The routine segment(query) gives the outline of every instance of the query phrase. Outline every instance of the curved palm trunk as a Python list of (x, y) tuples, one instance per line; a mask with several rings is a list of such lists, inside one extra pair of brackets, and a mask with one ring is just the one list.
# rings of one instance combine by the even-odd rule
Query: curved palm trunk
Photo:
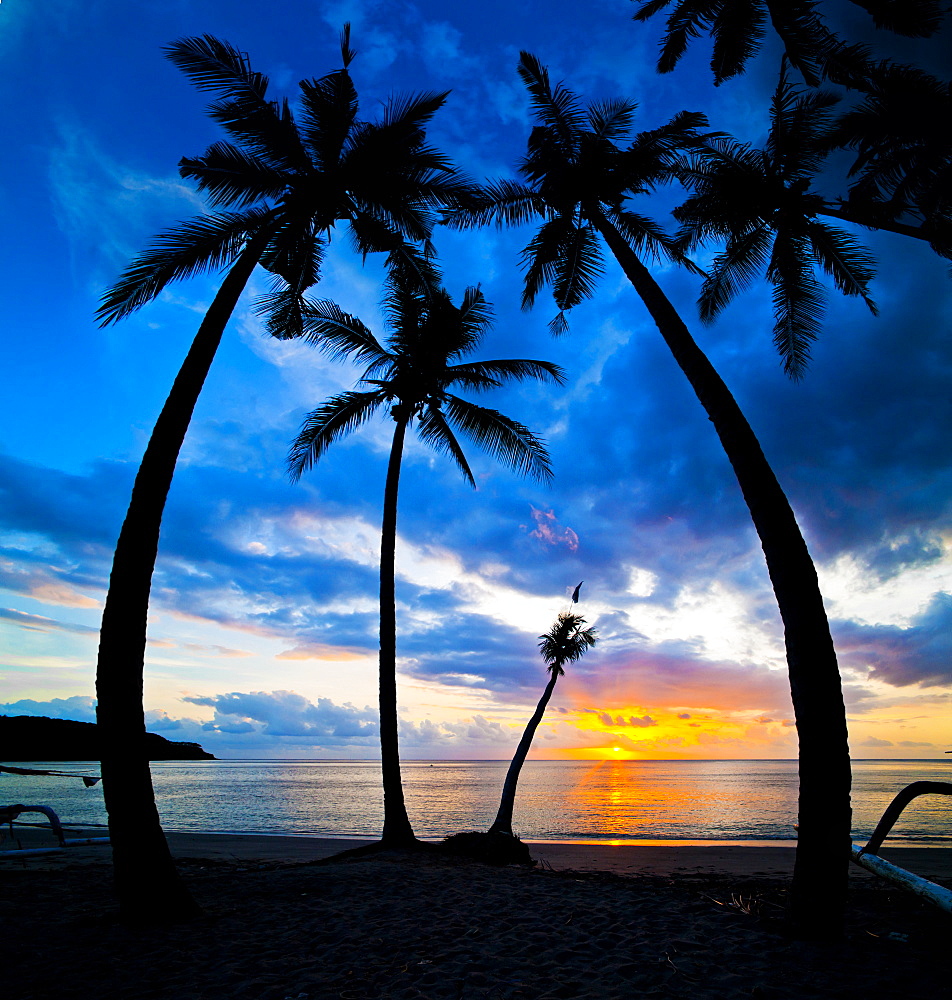
[(398, 491), (403, 448), (408, 418), (401, 416), (397, 418), (388, 466), (384, 498), (381, 538), (380, 583), (380, 654), (379, 701), (382, 780), (384, 800), (384, 820), (381, 843), (392, 846), (403, 846), (417, 842), (406, 811), (400, 768), (396, 676), (395, 552)]
[(508, 770), (497, 815), (488, 833), (503, 833), (512, 835), (512, 819), (517, 785), (520, 774), (538, 726), (542, 719), (558, 678), (560, 664), (554, 664), (551, 669), (552, 675), (545, 689), (534, 714), (529, 721)]
[(836, 656), (813, 562), (789, 504), (748, 423), (732, 395), (645, 266), (604, 216), (592, 219), (643, 301), (713, 424), (736, 475), (762, 545), (784, 627), (790, 685), (799, 741), (799, 832), (791, 899), (791, 917), (802, 931), (818, 936), (834, 936), (842, 932), (851, 839), (850, 767), (845, 708)]
[(251, 239), (226, 277), (199, 328), (156, 423), (136, 477), (128, 509), (116, 547), (102, 621), (96, 681), (98, 734), (101, 747), (103, 788), (113, 855), (115, 886), (123, 916), (133, 920), (164, 921), (190, 918), (201, 911), (177, 875), (159, 819), (144, 742), (143, 678), (149, 599), (164, 507), (178, 456), (197, 400), (229, 319), (267, 241), (265, 234)]

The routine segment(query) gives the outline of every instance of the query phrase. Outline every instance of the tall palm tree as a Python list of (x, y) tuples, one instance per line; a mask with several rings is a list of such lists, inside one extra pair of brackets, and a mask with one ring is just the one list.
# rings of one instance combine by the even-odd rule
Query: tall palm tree
[(232, 140), (213, 144), (201, 157), (181, 160), (181, 175), (196, 180), (213, 206), (231, 209), (189, 220), (160, 235), (151, 248), (134, 260), (104, 297), (100, 313), (104, 324), (122, 318), (156, 297), (169, 282), (215, 268), (227, 271), (201, 324), (155, 426), (138, 472), (115, 552), (103, 617), (97, 671), (98, 718), (103, 749), (102, 775), (121, 911), (130, 918), (154, 920), (187, 917), (198, 909), (176, 876), (156, 809), (148, 762), (138, 751), (144, 735), (143, 670), (148, 606), (163, 511), (178, 455), (199, 394), (229, 318), (256, 265), (260, 264), (273, 275), (272, 290), (258, 303), (274, 336), (300, 334), (304, 291), (319, 279), (322, 255), (336, 222), (346, 222), (360, 252), (383, 251), (409, 259), (415, 256), (401, 241), (426, 239), (433, 227), (433, 207), (449, 205), (464, 186), (448, 162), (426, 144), (424, 126), (446, 98), (441, 93), (392, 100), (378, 123), (358, 120), (357, 96), (347, 68), (354, 54), (344, 27), (341, 70), (300, 84), (300, 108), (296, 120), (287, 103), (267, 99), (267, 78), (252, 70), (245, 55), (212, 36), (178, 40), (166, 54), (200, 89), (216, 96), (208, 111)]
[(491, 320), (491, 309), (478, 288), (468, 287), (461, 305), (456, 307), (433, 273), (397, 266), (390, 270), (384, 304), (391, 332), (383, 345), (360, 320), (327, 301), (311, 303), (305, 319), (307, 337), (334, 358), (349, 358), (367, 366), (357, 388), (330, 398), (308, 415), (289, 452), (289, 472), (295, 480), (318, 461), (332, 443), (366, 423), (376, 412), (388, 407), (394, 426), (384, 492), (380, 560), (380, 732), (384, 807), (383, 846), (410, 846), (416, 841), (406, 810), (400, 773), (396, 679), (395, 553), (399, 480), (406, 433), (414, 424), (421, 439), (438, 452), (449, 456), (474, 488), (477, 484), (453, 428), (516, 471), (548, 482), (552, 474), (545, 446), (528, 428), (497, 411), (479, 406), (452, 393), (455, 386), (478, 392), (500, 387), (508, 382), (535, 379), (564, 384), (562, 369), (548, 362), (518, 359), (464, 361), (478, 346)]
[(512, 835), (512, 817), (518, 780), (536, 731), (548, 704), (559, 676), (564, 674), (564, 663), (577, 661), (597, 642), (597, 631), (593, 628), (584, 629), (587, 620), (580, 615), (561, 611), (549, 631), (539, 637), (540, 653), (551, 675), (534, 713), (527, 724), (507, 773), (498, 811), (489, 833), (502, 833)]
[[(810, 85), (817, 85), (824, 76), (846, 85), (855, 85), (862, 80), (869, 57), (866, 46), (845, 44), (828, 27), (816, 0), (634, 0), (641, 4), (632, 18), (643, 23), (673, 5), (667, 20), (657, 67), (660, 73), (671, 72), (685, 52), (690, 41), (707, 32), (713, 39), (711, 66), (716, 85), (744, 71), (748, 60), (758, 52), (769, 24), (781, 40), (786, 56)], [(929, 37), (939, 30), (948, 12), (944, 0), (851, 0), (871, 14), (876, 26), (910, 37)]]
[(518, 67), (539, 122), (529, 137), (528, 152), (520, 167), (525, 183), (502, 181), (489, 184), (465, 207), (448, 214), (447, 221), (459, 228), (487, 223), (518, 224), (541, 218), (543, 223), (522, 254), (526, 270), (524, 305), (530, 306), (541, 286), (551, 285), (560, 314), (592, 294), (602, 269), (600, 235), (634, 287), (713, 424), (737, 478), (762, 545), (784, 627), (787, 662), (800, 746), (800, 829), (792, 897), (794, 918), (813, 933), (835, 932), (844, 905), (850, 841), (850, 771), (845, 712), (839, 670), (813, 562), (786, 497), (741, 409), (638, 254), (656, 252), (679, 260), (679, 249), (649, 220), (626, 209), (625, 202), (677, 174), (678, 152), (697, 142), (697, 129), (705, 124), (703, 116), (682, 113), (662, 128), (638, 134), (624, 149), (615, 144), (630, 133), (635, 106), (623, 100), (583, 107), (578, 98), (561, 85), (551, 87), (547, 71), (532, 54), (523, 53)]

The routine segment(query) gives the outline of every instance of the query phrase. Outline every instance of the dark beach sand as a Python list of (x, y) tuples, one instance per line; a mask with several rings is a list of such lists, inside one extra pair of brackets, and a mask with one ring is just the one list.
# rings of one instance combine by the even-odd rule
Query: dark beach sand
[[(823, 945), (791, 940), (769, 919), (780, 912), (794, 858), (791, 847), (666, 847), (530, 844), (537, 867), (496, 869), (466, 861), (392, 853), (361, 859), (333, 860), (334, 854), (359, 842), (302, 838), (171, 834), (169, 839), (186, 880), (208, 913), (201, 922), (161, 929), (130, 928), (115, 920), (108, 847), (74, 847), (60, 854), (0, 861), (0, 904), (3, 996), (9, 1000), (148, 1000), (390, 1000), (556, 1000), (636, 1000), (641, 997), (729, 1000), (744, 998), (870, 998), (939, 1000), (950, 988), (952, 919), (853, 866), (848, 934), (842, 943)], [(952, 849), (883, 851), (892, 861), (952, 886)]]

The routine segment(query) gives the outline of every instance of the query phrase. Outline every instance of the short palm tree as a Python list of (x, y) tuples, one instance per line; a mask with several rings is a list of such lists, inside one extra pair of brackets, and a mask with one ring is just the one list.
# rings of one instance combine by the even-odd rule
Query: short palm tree
[[(810, 85), (817, 85), (824, 75), (848, 86), (863, 79), (869, 51), (863, 46), (845, 44), (828, 27), (816, 0), (636, 0), (640, 5), (633, 18), (643, 23), (673, 5), (667, 21), (657, 68), (661, 74), (672, 71), (686, 50), (690, 41), (707, 32), (713, 39), (711, 67), (717, 85), (743, 72), (749, 59), (758, 52), (769, 24), (781, 40), (787, 57)], [(890, 0), (852, 0), (871, 14), (877, 27), (912, 37), (928, 37), (938, 30), (947, 12), (944, 0), (915, 0), (898, 4)]]
[(602, 266), (600, 235), (637, 292), (713, 424), (737, 478), (762, 545), (784, 627), (789, 676), (800, 745), (800, 828), (793, 897), (796, 919), (820, 932), (824, 917), (835, 927), (845, 901), (850, 831), (850, 770), (845, 708), (836, 656), (813, 562), (789, 504), (751, 428), (732, 395), (638, 254), (656, 252), (678, 259), (678, 250), (652, 222), (628, 210), (625, 202), (677, 174), (681, 152), (696, 143), (703, 116), (680, 114), (662, 128), (638, 134), (622, 149), (616, 143), (629, 134), (635, 111), (631, 102), (615, 101), (584, 108), (577, 97), (560, 85), (552, 88), (546, 71), (535, 57), (523, 52), (518, 71), (528, 89), (538, 123), (529, 137), (528, 153), (519, 169), (527, 183), (493, 182), (464, 207), (448, 215), (448, 222), (461, 228), (485, 223), (518, 224), (541, 218), (541, 227), (523, 252), (526, 274), (524, 304), (530, 306), (540, 288), (551, 284), (557, 306), (563, 312), (593, 294)]
[(395, 553), (399, 480), (406, 432), (415, 425), (422, 441), (451, 458), (474, 489), (477, 484), (455, 432), (459, 432), (518, 472), (546, 482), (552, 476), (548, 455), (540, 439), (524, 426), (497, 411), (474, 404), (452, 393), (454, 387), (480, 392), (530, 378), (564, 384), (562, 369), (548, 362), (518, 359), (467, 361), (489, 326), (492, 311), (478, 288), (468, 288), (460, 306), (455, 306), (432, 272), (397, 266), (390, 270), (384, 302), (391, 332), (383, 345), (362, 322), (328, 301), (312, 303), (305, 320), (307, 337), (334, 358), (348, 358), (367, 366), (357, 389), (331, 397), (307, 416), (289, 454), (289, 471), (294, 480), (317, 462), (334, 442), (364, 424), (377, 412), (388, 409), (394, 428), (384, 492), (380, 568), (380, 731), (384, 810), (381, 844), (401, 846), (416, 842), (405, 806), (400, 770), (396, 681)]
[(268, 79), (251, 69), (246, 56), (213, 36), (181, 39), (168, 48), (168, 57), (201, 89), (216, 96), (210, 112), (232, 141), (212, 144), (202, 157), (181, 160), (181, 175), (195, 180), (214, 206), (230, 209), (190, 220), (159, 236), (153, 247), (136, 259), (104, 297), (100, 313), (104, 323), (123, 318), (157, 296), (169, 282), (216, 268), (227, 271), (178, 374), (153, 431), (139, 470), (116, 548), (103, 616), (97, 673), (98, 716), (103, 752), (102, 771), (120, 906), (133, 919), (178, 919), (197, 910), (175, 873), (156, 810), (148, 761), (136, 753), (144, 737), (143, 670), (148, 606), (163, 511), (177, 459), (195, 405), (233, 309), (258, 263), (273, 275), (273, 290), (258, 304), (275, 336), (300, 334), (303, 293), (320, 278), (321, 259), (334, 225), (346, 222), (360, 252), (383, 251), (410, 259), (415, 253), (401, 241), (426, 239), (433, 225), (433, 208), (451, 204), (463, 185), (447, 161), (426, 144), (424, 125), (444, 101), (445, 94), (393, 99), (380, 122), (359, 121), (357, 96), (347, 68), (352, 56), (347, 27), (342, 37), (343, 68), (322, 78), (301, 82), (300, 111), (295, 119), (287, 102), (267, 99)]
[(593, 628), (583, 628), (587, 620), (580, 615), (570, 612), (561, 612), (550, 630), (539, 637), (540, 653), (551, 675), (534, 713), (528, 722), (507, 773), (498, 811), (489, 833), (500, 833), (512, 835), (512, 820), (517, 783), (536, 731), (543, 717), (559, 676), (563, 675), (565, 663), (578, 661), (597, 641), (597, 631)]

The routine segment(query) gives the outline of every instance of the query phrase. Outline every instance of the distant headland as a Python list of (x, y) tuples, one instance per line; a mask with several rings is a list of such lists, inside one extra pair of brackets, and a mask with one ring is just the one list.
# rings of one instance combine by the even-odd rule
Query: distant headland
[[(80, 761), (101, 759), (97, 727), (94, 723), (30, 716), (0, 716), (0, 761)], [(197, 743), (170, 741), (156, 734), (146, 732), (144, 745), (148, 760), (215, 760), (215, 756), (207, 752)]]

